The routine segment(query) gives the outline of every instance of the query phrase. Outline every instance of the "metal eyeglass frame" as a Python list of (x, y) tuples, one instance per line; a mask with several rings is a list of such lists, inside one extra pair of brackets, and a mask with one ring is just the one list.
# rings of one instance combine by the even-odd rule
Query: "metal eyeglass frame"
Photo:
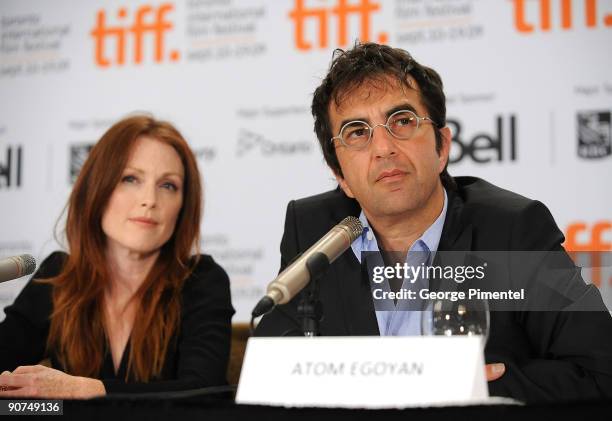
[[(414, 133), (418, 130), (422, 121), (427, 121), (432, 123), (435, 127), (437, 126), (431, 118), (418, 116), (414, 111), (408, 110), (398, 110), (389, 116), (385, 124), (380, 123), (373, 126), (370, 126), (366, 121), (356, 120), (348, 122), (341, 127), (339, 134), (330, 139), (331, 144), (336, 139), (340, 140), (341, 144), (350, 149), (360, 149), (364, 148), (370, 144), (372, 140), (374, 129), (379, 126), (384, 127), (391, 136), (401, 140), (407, 140), (413, 137)], [(416, 128), (409, 138), (400, 137), (393, 133), (389, 126), (391, 119), (396, 115), (402, 113), (409, 113), (414, 116), (417, 122)], [(342, 138), (342, 131), (348, 126), (355, 123), (361, 123), (369, 128), (369, 138), (364, 144), (359, 146), (347, 145)]]

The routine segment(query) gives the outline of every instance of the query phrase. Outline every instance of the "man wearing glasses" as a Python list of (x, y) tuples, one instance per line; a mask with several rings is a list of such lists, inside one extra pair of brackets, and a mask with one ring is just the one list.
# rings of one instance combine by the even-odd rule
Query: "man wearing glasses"
[[(522, 197), (474, 177), (452, 177), (446, 172), (452, 135), (446, 124), (445, 96), (441, 79), (435, 71), (416, 62), (406, 51), (368, 42), (335, 55), (327, 75), (315, 92), (312, 105), (316, 133), (326, 161), (338, 181), (339, 189), (289, 203), (281, 247), (281, 271), (297, 255), (310, 247), (332, 227), (349, 214), (358, 217), (365, 229), (348, 250), (332, 264), (319, 284), (323, 313), (319, 334), (331, 336), (366, 335), (422, 335), (420, 311), (381, 311), (374, 305), (369, 283), (362, 281), (362, 252), (388, 252), (408, 262), (412, 256), (429, 256), (438, 251), (501, 250), (564, 252), (561, 246), (563, 237), (547, 208), (539, 202)], [(586, 296), (594, 296), (596, 312), (545, 312), (531, 313), (491, 312), (491, 327), (485, 353), (491, 395), (509, 396), (525, 401), (590, 398), (612, 395), (612, 321), (596, 289), (576, 284)], [(296, 332), (298, 296), (286, 305), (278, 306), (258, 323), (256, 335), (277, 336)], [(388, 290), (397, 291), (403, 284), (397, 285), (387, 285)]]

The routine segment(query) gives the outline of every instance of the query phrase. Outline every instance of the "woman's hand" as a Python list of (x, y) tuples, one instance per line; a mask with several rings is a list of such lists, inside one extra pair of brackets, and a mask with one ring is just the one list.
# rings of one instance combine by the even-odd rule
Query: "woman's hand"
[(69, 375), (61, 371), (40, 365), (35, 366), (21, 366), (17, 368), (12, 372), (5, 371), (0, 376), (0, 397), (30, 397), (64, 399), (83, 399), (106, 395), (106, 393), (103, 383), (96, 379), (74, 376)]

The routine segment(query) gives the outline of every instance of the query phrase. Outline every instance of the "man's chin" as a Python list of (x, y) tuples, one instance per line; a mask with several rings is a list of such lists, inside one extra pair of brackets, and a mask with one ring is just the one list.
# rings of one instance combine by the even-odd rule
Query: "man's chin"
[(377, 202), (372, 208), (374, 214), (387, 217), (392, 216), (397, 216), (404, 215), (413, 211), (418, 207), (408, 198), (404, 197), (402, 198), (394, 198), (394, 200), (381, 200)]

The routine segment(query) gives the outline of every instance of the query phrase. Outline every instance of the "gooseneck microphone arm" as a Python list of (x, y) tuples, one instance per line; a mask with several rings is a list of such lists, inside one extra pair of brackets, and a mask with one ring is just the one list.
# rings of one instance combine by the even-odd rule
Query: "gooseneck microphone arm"
[(307, 337), (314, 337), (318, 335), (319, 331), (319, 323), (322, 318), (322, 305), (319, 296), (319, 280), (327, 270), (330, 264), (329, 260), (326, 255), (320, 252), (316, 252), (308, 258), (306, 264), (310, 277), (310, 284), (307, 293), (303, 295), (302, 299), (298, 307), (298, 317), (301, 321), (302, 334)]
[(352, 242), (363, 232), (363, 227), (358, 218), (350, 216), (345, 218), (278, 275), (268, 286), (266, 295), (260, 299), (252, 312), (252, 317), (256, 318), (272, 310), (276, 305), (287, 303), (309, 283), (311, 277), (307, 263), (315, 253), (321, 253), (326, 256), (329, 263), (333, 262), (346, 250), (351, 247)]

